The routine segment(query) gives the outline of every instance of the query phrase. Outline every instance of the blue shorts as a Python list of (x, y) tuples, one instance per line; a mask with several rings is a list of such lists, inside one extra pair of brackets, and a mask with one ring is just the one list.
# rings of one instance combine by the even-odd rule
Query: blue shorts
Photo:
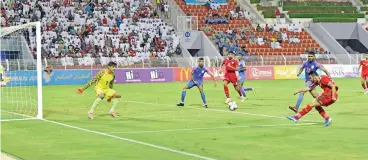
[(200, 87), (198, 86), (203, 86), (203, 81), (197, 81), (197, 84), (193, 84), (195, 83), (191, 80), (190, 79), (186, 85), (189, 89), (195, 86)]
[(240, 76), (239, 75), (238, 82), (243, 83), (245, 82), (246, 77), (244, 76)]
[[(312, 87), (314, 83), (311, 81), (306, 81), (305, 83), (305, 87)], [(316, 87), (315, 87), (313, 88), (311, 89), (314, 90), (315, 90)]]

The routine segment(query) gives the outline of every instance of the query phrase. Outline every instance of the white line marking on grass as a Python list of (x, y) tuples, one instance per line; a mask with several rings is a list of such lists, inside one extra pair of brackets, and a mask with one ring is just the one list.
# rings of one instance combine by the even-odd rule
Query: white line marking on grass
[[(185, 107), (188, 108), (202, 110), (212, 111), (221, 112), (237, 114), (249, 115), (254, 116), (265, 117), (272, 118), (285, 119), (286, 121), (286, 117), (279, 116), (275, 116), (262, 114), (257, 114), (245, 112), (232, 111), (216, 109), (206, 108), (201, 108)], [(153, 105), (157, 105), (173, 107), (178, 107), (175, 105), (166, 104), (154, 103), (147, 102), (133, 101), (124, 101), (124, 102), (140, 104)], [(318, 123), (322, 123), (324, 122), (312, 120), (301, 120), (299, 121), (310, 122)]]
[(158, 133), (167, 132), (186, 131), (190, 131), (207, 130), (226, 129), (246, 128), (260, 128), (271, 127), (275, 127), (294, 126), (307, 126), (317, 124), (319, 123), (304, 123), (302, 124), (283, 124), (265, 125), (256, 125), (250, 126), (252, 125), (244, 126), (224, 126), (220, 127), (204, 128), (193, 128), (175, 129), (159, 130), (141, 131), (131, 131), (113, 132), (109, 132), (112, 133), (119, 133), (130, 134), (149, 133)]
[(30, 120), (34, 120), (37, 118), (24, 118), (22, 119), (8, 119), (0, 120), (0, 122), (6, 122), (17, 121)]
[[(117, 140), (125, 141), (142, 145), (147, 146), (154, 148), (172, 152), (175, 153), (188, 156), (202, 159), (207, 160), (215, 160), (215, 159), (199, 155), (187, 152), (177, 150), (165, 147), (152, 144), (139, 141), (132, 139), (121, 137), (113, 135), (106, 133), (96, 131), (83, 128), (75, 126), (62, 123), (50, 120), (44, 119), (40, 119), (40, 120), (51, 123), (74, 129), (83, 131), (100, 135), (112, 138), (119, 139)], [(25, 117), (31, 117), (29, 116), (13, 112), (3, 111), (11, 114), (20, 115), (21, 115)]]

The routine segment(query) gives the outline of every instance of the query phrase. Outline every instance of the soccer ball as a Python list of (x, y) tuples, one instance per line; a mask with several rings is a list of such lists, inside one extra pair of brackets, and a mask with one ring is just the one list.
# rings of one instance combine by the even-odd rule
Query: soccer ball
[(229, 110), (234, 111), (237, 109), (237, 103), (234, 101), (232, 101), (228, 103)]

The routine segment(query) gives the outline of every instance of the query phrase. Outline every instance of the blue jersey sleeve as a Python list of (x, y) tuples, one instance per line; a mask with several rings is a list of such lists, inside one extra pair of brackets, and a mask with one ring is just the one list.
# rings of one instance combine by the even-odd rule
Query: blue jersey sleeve
[(319, 69), (324, 68), (322, 67), (324, 66), (316, 61), (315, 64), (316, 68)]

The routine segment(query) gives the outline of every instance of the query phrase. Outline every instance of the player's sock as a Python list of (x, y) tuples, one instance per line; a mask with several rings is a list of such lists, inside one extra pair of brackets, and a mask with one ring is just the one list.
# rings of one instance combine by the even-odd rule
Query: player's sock
[(95, 108), (96, 107), (97, 107), (99, 103), (102, 99), (98, 97), (94, 102), (90, 110), (88, 111), (91, 113), (93, 113)]
[(303, 116), (309, 112), (312, 108), (309, 104), (299, 112), (295, 117), (296, 120), (298, 120)]
[(322, 107), (317, 107), (315, 108), (324, 119), (327, 120), (329, 119), (329, 117), (326, 113)]
[(302, 102), (304, 97), (304, 93), (300, 93), (297, 101), (296, 105), (295, 105), (298, 110)]
[(186, 94), (186, 90), (183, 90), (181, 96), (181, 103), (184, 103), (185, 98)]
[(244, 88), (243, 86), (243, 90), (246, 91), (253, 91), (253, 89), (251, 88)]
[(241, 94), (242, 92), (243, 97), (247, 97), (246, 96), (245, 90), (243, 86), (240, 87)]
[(224, 91), (227, 98), (230, 98), (229, 93), (229, 91), (228, 86), (224, 85)]
[(201, 92), (201, 96), (202, 100), (205, 105), (208, 104), (206, 102), (206, 98), (204, 92)]
[(118, 104), (120, 101), (120, 99), (116, 98), (115, 98), (111, 101), (113, 102), (112, 107), (110, 110), (110, 112), (115, 112), (115, 109)]
[(239, 96), (242, 96), (242, 94), (241, 90), (237, 87), (236, 88), (237, 93), (238, 91)]

